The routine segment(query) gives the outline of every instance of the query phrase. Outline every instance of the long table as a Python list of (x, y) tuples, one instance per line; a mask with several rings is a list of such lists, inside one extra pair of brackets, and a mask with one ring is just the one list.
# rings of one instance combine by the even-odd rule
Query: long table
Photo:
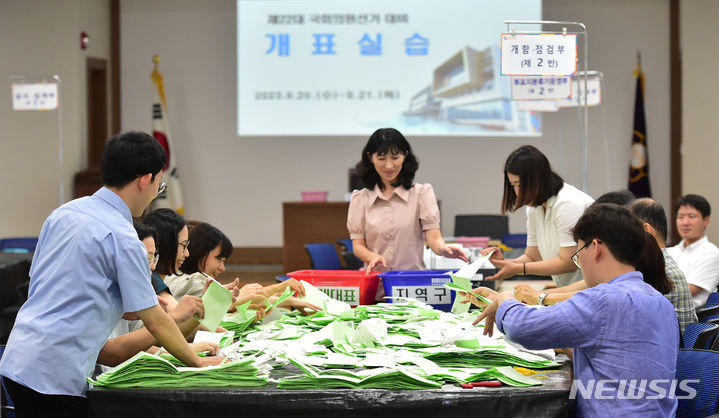
[[(240, 389), (169, 389), (161, 390), (93, 388), (86, 393), (91, 417), (145, 417), (240, 416), (259, 413), (259, 417), (304, 417), (319, 418), (327, 416), (338, 417), (375, 417), (379, 415), (440, 418), (449, 417), (495, 416), (510, 417), (567, 417), (568, 399), (572, 379), (571, 362), (564, 354), (556, 358), (562, 367), (557, 370), (541, 371), (536, 376), (544, 382), (543, 386), (523, 388), (504, 386), (496, 388), (479, 387), (467, 389), (452, 385), (446, 385), (440, 389), (417, 390), (343, 389), (301, 390), (281, 390), (271, 383), (265, 387)], [(278, 370), (272, 372), (272, 377), (277, 378), (288, 371)]]

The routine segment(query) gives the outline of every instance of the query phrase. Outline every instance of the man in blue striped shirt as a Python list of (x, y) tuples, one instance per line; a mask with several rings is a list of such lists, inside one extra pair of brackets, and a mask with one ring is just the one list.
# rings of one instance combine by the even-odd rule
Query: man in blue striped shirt
[(174, 322), (160, 306), (149, 280), (150, 273), (146, 250), (132, 225), (132, 216), (140, 216), (158, 193), (166, 160), (164, 151), (154, 138), (142, 132), (127, 132), (115, 136), (106, 145), (103, 153), (101, 172), (104, 186), (93, 195), (71, 201), (52, 212), (42, 227), (31, 267), (28, 299), (19, 312), (0, 365), (0, 373), (4, 378), (19, 417), (72, 416), (87, 416), (85, 397), (86, 379), (93, 371), (98, 354), (110, 333), (125, 312), (135, 312), (158, 342), (186, 364), (197, 367), (219, 363), (219, 358), (199, 358), (190, 348)]

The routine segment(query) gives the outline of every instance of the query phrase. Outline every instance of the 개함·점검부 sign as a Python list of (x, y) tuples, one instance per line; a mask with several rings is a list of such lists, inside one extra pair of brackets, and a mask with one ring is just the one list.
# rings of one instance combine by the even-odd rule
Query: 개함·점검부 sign
[(542, 75), (575, 75), (577, 70), (577, 57), (576, 34), (522, 34), (502, 33), (501, 38), (501, 75), (525, 76), (532, 75), (538, 76)]

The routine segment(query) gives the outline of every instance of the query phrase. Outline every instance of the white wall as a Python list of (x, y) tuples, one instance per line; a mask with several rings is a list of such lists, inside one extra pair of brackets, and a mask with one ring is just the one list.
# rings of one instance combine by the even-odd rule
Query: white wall
[(693, 193), (703, 195), (714, 208), (714, 220), (709, 226), (707, 234), (715, 244), (719, 238), (719, 218), (716, 214), (719, 209), (719, 189), (710, 186), (719, 177), (717, 132), (719, 132), (719, 120), (714, 102), (719, 94), (719, 85), (713, 81), (713, 72), (719, 65), (716, 43), (719, 39), (716, 23), (719, 18), (719, 3), (711, 0), (682, 0), (680, 16), (681, 21), (680, 44), (683, 62), (682, 75), (683, 94), (682, 129), (682, 189), (684, 194)]
[[(85, 60), (87, 56), (109, 58), (109, 1), (83, 0), (0, 0), (0, 118), (0, 189), (3, 199), (0, 209), (0, 237), (30, 235), (37, 235), (45, 218), (60, 202), (60, 179), (64, 179), (64, 201), (72, 197), (72, 179), (75, 172), (85, 168), (87, 148), (86, 143), (86, 89)], [(61, 78), (60, 95), (62, 113), (63, 165), (59, 165), (59, 111), (34, 112), (12, 112), (9, 77), (13, 75), (45, 75), (59, 74)], [(88, 50), (80, 50), (80, 33), (83, 29), (90, 34), (91, 40)]]
[[(262, 138), (238, 139), (236, 135), (235, 0), (196, 2), (191, 0), (121, 1), (122, 129), (150, 130), (152, 54), (161, 55), (173, 140), (179, 161), (188, 218), (206, 220), (223, 228), (237, 246), (282, 246), (281, 201), (299, 200), (299, 190), (329, 190), (330, 200), (341, 200), (347, 186), (347, 169), (355, 164), (366, 138)], [(634, 81), (632, 74), (637, 49), (641, 49), (647, 84), (646, 98), (651, 177), (655, 197), (666, 206), (669, 202), (669, 117), (668, 0), (596, 1), (584, 0), (544, 0), (545, 19), (580, 20), (588, 26), (590, 46), (590, 69), (603, 71), (607, 77), (603, 106), (590, 110), (589, 192), (595, 196), (609, 190), (626, 187), (632, 121)], [(62, 86), (65, 198), (70, 198), (73, 172), (86, 168), (85, 96), (85, 57), (109, 58), (109, 7), (107, 2), (87, 0), (0, 0), (0, 81), (14, 74), (61, 74)], [(545, 116), (544, 137), (536, 139), (508, 138), (410, 138), (422, 163), (416, 181), (433, 183), (442, 202), (444, 235), (451, 235), (455, 213), (498, 213), (501, 194), (501, 171), (506, 156), (518, 146), (528, 142), (541, 148), (569, 183), (581, 185), (577, 138), (577, 113), (571, 109)], [(15, 197), (0, 204), (0, 236), (37, 234), (44, 218), (58, 203), (57, 114), (53, 112), (12, 112), (8, 97), (0, 102), (0, 188), (5, 196)], [(511, 215), (511, 232), (524, 231), (524, 213)], [(91, 33), (90, 49), (82, 52), (78, 46), (80, 30)], [(603, 139), (608, 137), (609, 159), (605, 161)], [(697, 165), (685, 161), (685, 171)]]
[[(123, 0), (121, 14), (122, 128), (149, 130), (152, 89), (149, 77), (153, 53), (161, 55), (172, 137), (179, 161), (187, 218), (209, 221), (225, 231), (236, 246), (282, 246), (281, 202), (299, 200), (300, 190), (329, 190), (329, 200), (341, 200), (347, 187), (347, 169), (355, 164), (366, 138), (267, 138), (239, 139), (236, 135), (236, 62), (235, 1), (227, 0), (200, 3), (190, 0)], [(646, 100), (651, 179), (654, 195), (663, 205), (669, 204), (669, 61), (668, 0), (601, 1), (544, 0), (544, 19), (582, 21), (589, 31), (590, 69), (604, 72), (606, 85), (603, 106), (590, 111), (589, 193), (594, 196), (627, 186), (633, 114), (636, 51), (641, 49), (647, 84)], [(443, 206), (443, 234), (452, 235), (454, 214), (499, 212), (504, 159), (513, 149), (528, 142), (544, 150), (557, 171), (570, 183), (582, 186), (577, 139), (577, 111), (569, 109), (544, 117), (544, 137), (537, 139), (507, 138), (409, 138), (421, 162), (416, 181), (432, 183)], [(524, 213), (511, 215), (510, 231), (524, 232)], [(604, 155), (604, 137), (608, 140), (609, 158)]]

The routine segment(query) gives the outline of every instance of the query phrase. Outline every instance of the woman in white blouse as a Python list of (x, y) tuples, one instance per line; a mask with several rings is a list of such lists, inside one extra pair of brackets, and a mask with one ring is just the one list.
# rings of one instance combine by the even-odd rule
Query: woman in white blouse
[(572, 256), (577, 250), (577, 245), (572, 236), (572, 229), (585, 210), (593, 201), (590, 196), (569, 184), (565, 183), (561, 177), (553, 171), (546, 156), (534, 146), (525, 145), (512, 152), (506, 160), (504, 171), (504, 192), (502, 202), (502, 213), (512, 212), (526, 205), (527, 225), (527, 246), (524, 254), (514, 259), (505, 259), (500, 251), (495, 251), (490, 261), (501, 270), (487, 280), (502, 279), (521, 274), (550, 275), (557, 286), (562, 287), (583, 279), (581, 273), (572, 260)]

